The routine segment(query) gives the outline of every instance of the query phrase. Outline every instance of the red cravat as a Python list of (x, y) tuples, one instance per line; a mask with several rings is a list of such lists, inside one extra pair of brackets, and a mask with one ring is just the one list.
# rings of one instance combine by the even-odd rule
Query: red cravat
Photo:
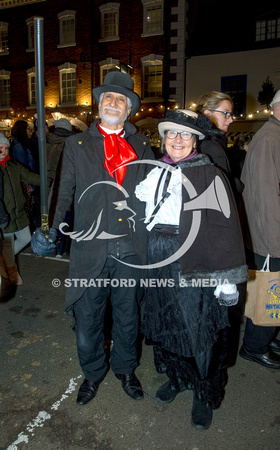
[(104, 151), (105, 157), (104, 166), (109, 173), (112, 178), (114, 178), (114, 173), (115, 171), (116, 180), (119, 185), (121, 185), (125, 175), (126, 171), (126, 163), (134, 160), (138, 158), (130, 144), (120, 135), (124, 133), (122, 129), (119, 133), (107, 134), (100, 126), (98, 123), (97, 127), (102, 135), (104, 136)]
[(0, 161), (0, 164), (5, 168), (6, 167), (6, 163), (10, 158), (10, 156), (8, 155), (3, 159), (5, 160)]

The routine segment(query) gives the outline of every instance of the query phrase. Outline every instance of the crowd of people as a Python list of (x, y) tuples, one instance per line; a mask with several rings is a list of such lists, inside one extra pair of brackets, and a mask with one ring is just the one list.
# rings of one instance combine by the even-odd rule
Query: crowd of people
[[(143, 387), (135, 372), (139, 364), (138, 345), (139, 336), (145, 336), (145, 344), (153, 346), (155, 370), (166, 374), (167, 380), (156, 392), (156, 401), (163, 404), (172, 402), (179, 393), (188, 389), (193, 391), (191, 422), (195, 429), (206, 430), (211, 426), (213, 412), (223, 400), (229, 362), (229, 336), (232, 310), (238, 305), (243, 309), (246, 299), (242, 289), (248, 278), (248, 267), (260, 269), (267, 255), (271, 255), (271, 272), (280, 269), (280, 194), (280, 90), (271, 101), (272, 114), (268, 122), (252, 137), (241, 139), (229, 151), (226, 133), (233, 120), (234, 103), (229, 95), (216, 91), (204, 94), (198, 100), (196, 110), (170, 110), (158, 123), (162, 155), (160, 159), (156, 158), (147, 137), (140, 134), (128, 120), (138, 112), (141, 103), (130, 75), (119, 72), (108, 72), (102, 85), (93, 88), (93, 95), (99, 110), (99, 116), (86, 131), (75, 134), (68, 119), (57, 120), (48, 136), (47, 151), (47, 169), (51, 223), (60, 244), (66, 236), (71, 240), (69, 279), (83, 280), (67, 288), (66, 311), (73, 319), (79, 361), (85, 377), (78, 391), (77, 405), (85, 405), (94, 398), (110, 367), (127, 395), (138, 402), (144, 398)], [(4, 135), (0, 135), (0, 174), (3, 179), (3, 193), (0, 204), (0, 223), (3, 247), (0, 268), (1, 274), (20, 284), (22, 280), (17, 270), (14, 257), (31, 239), (22, 186), (30, 193), (40, 185), (27, 122), (17, 121), (12, 132), (14, 139), (11, 145)], [(280, 369), (280, 341), (277, 337), (278, 328), (257, 326), (247, 318), (243, 344), (240, 350), (240, 357), (272, 369)], [(110, 363), (105, 352), (104, 318), (110, 302), (112, 321)], [(33, 249), (38, 238), (48, 249), (49, 239), (40, 231), (34, 235)], [(6, 248), (7, 242), (12, 249), (8, 260)], [(12, 159), (8, 154), (9, 146), (13, 153)]]

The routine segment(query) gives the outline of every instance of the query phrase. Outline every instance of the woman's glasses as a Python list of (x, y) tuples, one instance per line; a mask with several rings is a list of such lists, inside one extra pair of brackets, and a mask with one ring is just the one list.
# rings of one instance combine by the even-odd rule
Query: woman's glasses
[(175, 139), (177, 136), (179, 134), (182, 140), (187, 141), (191, 139), (192, 135), (191, 133), (185, 131), (181, 132), (173, 131), (174, 130), (169, 130), (165, 132), (167, 138), (171, 139)]
[(233, 120), (233, 114), (229, 112), (225, 111), (215, 110), (209, 110), (213, 112), (218, 112), (223, 114), (224, 115), (226, 119), (232, 118)]

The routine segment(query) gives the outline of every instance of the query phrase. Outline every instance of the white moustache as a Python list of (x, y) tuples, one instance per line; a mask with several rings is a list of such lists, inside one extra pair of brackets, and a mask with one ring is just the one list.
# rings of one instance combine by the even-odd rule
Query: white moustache
[(119, 108), (110, 107), (106, 107), (104, 108), (105, 112), (107, 110), (112, 110), (113, 111), (122, 113), (122, 110), (118, 109)]

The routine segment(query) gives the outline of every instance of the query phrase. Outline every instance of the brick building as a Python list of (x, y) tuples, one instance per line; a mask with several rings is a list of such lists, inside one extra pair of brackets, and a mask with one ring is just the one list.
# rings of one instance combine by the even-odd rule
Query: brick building
[(48, 120), (64, 115), (69, 118), (82, 120), (88, 126), (97, 114), (97, 108), (92, 98), (92, 87), (101, 84), (108, 71), (117, 70), (128, 72), (134, 78), (135, 88), (141, 99), (141, 110), (132, 120), (142, 132), (155, 132), (157, 128), (157, 119), (163, 115), (166, 109), (183, 106), (185, 75), (184, 71), (187, 15), (187, 0), (122, 0), (111, 2), (104, 0), (71, 0), (0, 0), (0, 125), (5, 129), (17, 119), (22, 118), (32, 121), (36, 110), (36, 85), (34, 29), (34, 18), (43, 17), (44, 79), (45, 113)]

